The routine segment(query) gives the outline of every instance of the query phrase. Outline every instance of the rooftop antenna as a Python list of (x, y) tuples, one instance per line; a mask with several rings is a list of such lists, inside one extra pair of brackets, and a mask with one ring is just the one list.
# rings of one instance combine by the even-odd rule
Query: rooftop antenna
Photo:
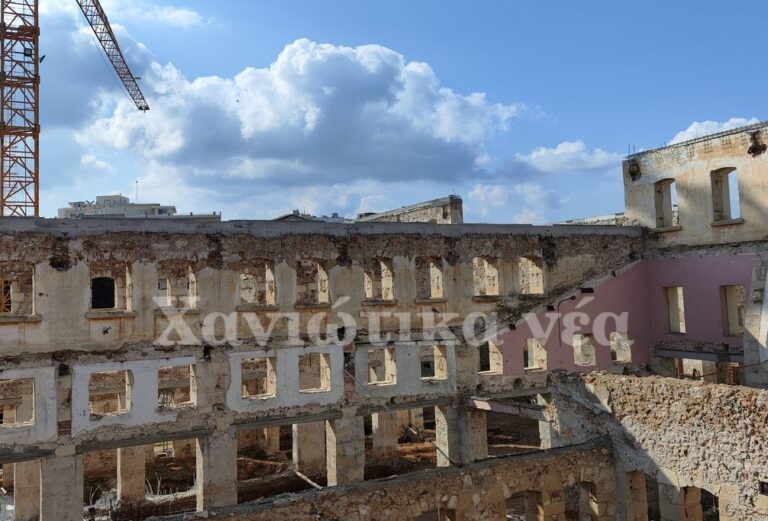
[(136, 186), (136, 204), (139, 204), (139, 182), (138, 178), (135, 182)]

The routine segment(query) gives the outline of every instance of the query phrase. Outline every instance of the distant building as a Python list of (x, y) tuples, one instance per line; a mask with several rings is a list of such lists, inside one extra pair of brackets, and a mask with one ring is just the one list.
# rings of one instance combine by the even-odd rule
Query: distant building
[(334, 213), (330, 216), (322, 215), (324, 216), (316, 216), (304, 213), (298, 210), (293, 210), (291, 213), (283, 215), (272, 220), (276, 221), (299, 222), (314, 222), (337, 223), (351, 223), (355, 221), (340, 217), (338, 213)]
[(357, 222), (411, 222), (441, 224), (463, 224), (463, 202), (460, 196), (452, 196), (414, 204), (396, 209), (377, 213), (373, 212), (358, 214), (356, 219), (347, 219), (334, 212), (331, 216), (316, 216), (295, 210), (291, 213), (283, 215), (274, 219), (275, 221), (342, 223), (350, 224)]
[(121, 195), (104, 195), (96, 197), (96, 201), (69, 202), (69, 208), (62, 208), (58, 210), (58, 218), (162, 218), (189, 219), (207, 221), (221, 221), (221, 214), (200, 214), (178, 215), (175, 206), (167, 206), (156, 203), (139, 204), (130, 202), (129, 198)]
[(452, 195), (442, 198), (419, 203), (388, 211), (377, 213), (366, 213), (358, 215), (356, 222), (415, 222), (439, 224), (463, 224), (463, 202), (461, 197)]

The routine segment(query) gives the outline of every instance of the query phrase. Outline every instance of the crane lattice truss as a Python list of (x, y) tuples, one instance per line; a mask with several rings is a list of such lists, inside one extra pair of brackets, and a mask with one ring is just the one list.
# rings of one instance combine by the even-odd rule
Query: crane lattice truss
[(123, 84), (139, 110), (148, 111), (149, 107), (136, 80), (127, 64), (105, 13), (98, 0), (76, 0), (80, 7), (86, 19), (91, 26), (99, 42), (103, 48)]
[(2, 91), (0, 128), (2, 153), (2, 169), (0, 173), (0, 216), (18, 216), (39, 215), (39, 137), (40, 133), (38, 104), (39, 90), (39, 49), (38, 0), (0, 0), (2, 7), (0, 30), (2, 38), (2, 50), (0, 56), (0, 84)]
[[(38, 0), (1, 0), (0, 36), (2, 43), (0, 58), (0, 143), (2, 155), (2, 168), (0, 172), (0, 216), (39, 216), (39, 95), (40, 75)], [(129, 94), (140, 111), (147, 111), (149, 107), (125, 60), (105, 13), (98, 0), (76, 0)]]

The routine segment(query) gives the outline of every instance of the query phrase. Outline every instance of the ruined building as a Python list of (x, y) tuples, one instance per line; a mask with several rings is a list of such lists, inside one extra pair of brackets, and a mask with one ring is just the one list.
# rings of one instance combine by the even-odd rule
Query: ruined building
[(202, 222), (150, 219), (0, 220), (0, 460), (3, 484), (1, 519), (56, 521), (202, 518), (241, 521), (291, 521), (712, 520), (768, 520), (768, 406), (766, 268), (768, 205), (767, 125), (758, 125), (634, 155), (623, 162), (627, 225), (494, 225), (403, 222)]

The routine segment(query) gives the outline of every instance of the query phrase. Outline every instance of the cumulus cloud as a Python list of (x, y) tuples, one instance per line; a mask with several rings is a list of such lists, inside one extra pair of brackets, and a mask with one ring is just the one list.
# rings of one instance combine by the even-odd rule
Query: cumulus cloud
[(383, 46), (369, 45), (354, 48), (316, 43), (303, 38), (285, 47), (274, 63), (265, 68), (247, 68), (232, 78), (204, 77), (188, 80), (174, 65), (153, 63), (144, 78), (152, 111), (138, 114), (127, 99), (103, 108), (102, 114), (78, 135), (81, 144), (136, 152), (149, 159), (184, 166), (196, 183), (224, 182), (235, 179), (257, 182), (278, 181), (282, 183), (335, 182), (344, 179), (458, 179), (475, 171), (487, 138), (505, 129), (522, 108), (519, 104), (490, 104), (482, 93), (462, 95), (442, 85), (434, 71), (424, 63), (409, 62), (401, 55)]
[(709, 120), (703, 121), (695, 121), (686, 129), (677, 133), (668, 144), (669, 145), (712, 134), (734, 129), (745, 126), (755, 124), (761, 121), (757, 118), (748, 118), (735, 117), (723, 122)]
[(523, 183), (515, 185), (487, 184), (477, 183), (469, 193), (470, 206), (474, 212), (485, 216), (501, 211), (510, 217), (511, 222), (540, 224), (544, 223), (549, 210), (560, 207), (563, 200), (555, 191), (549, 190), (540, 184), (534, 183)]
[(581, 171), (604, 170), (615, 166), (621, 162), (622, 156), (617, 153), (611, 152), (598, 148), (590, 150), (582, 140), (575, 141), (564, 141), (553, 148), (543, 147), (536, 148), (528, 154), (517, 154), (516, 159), (525, 164), (529, 165), (539, 171), (549, 173), (556, 173), (574, 171)]

